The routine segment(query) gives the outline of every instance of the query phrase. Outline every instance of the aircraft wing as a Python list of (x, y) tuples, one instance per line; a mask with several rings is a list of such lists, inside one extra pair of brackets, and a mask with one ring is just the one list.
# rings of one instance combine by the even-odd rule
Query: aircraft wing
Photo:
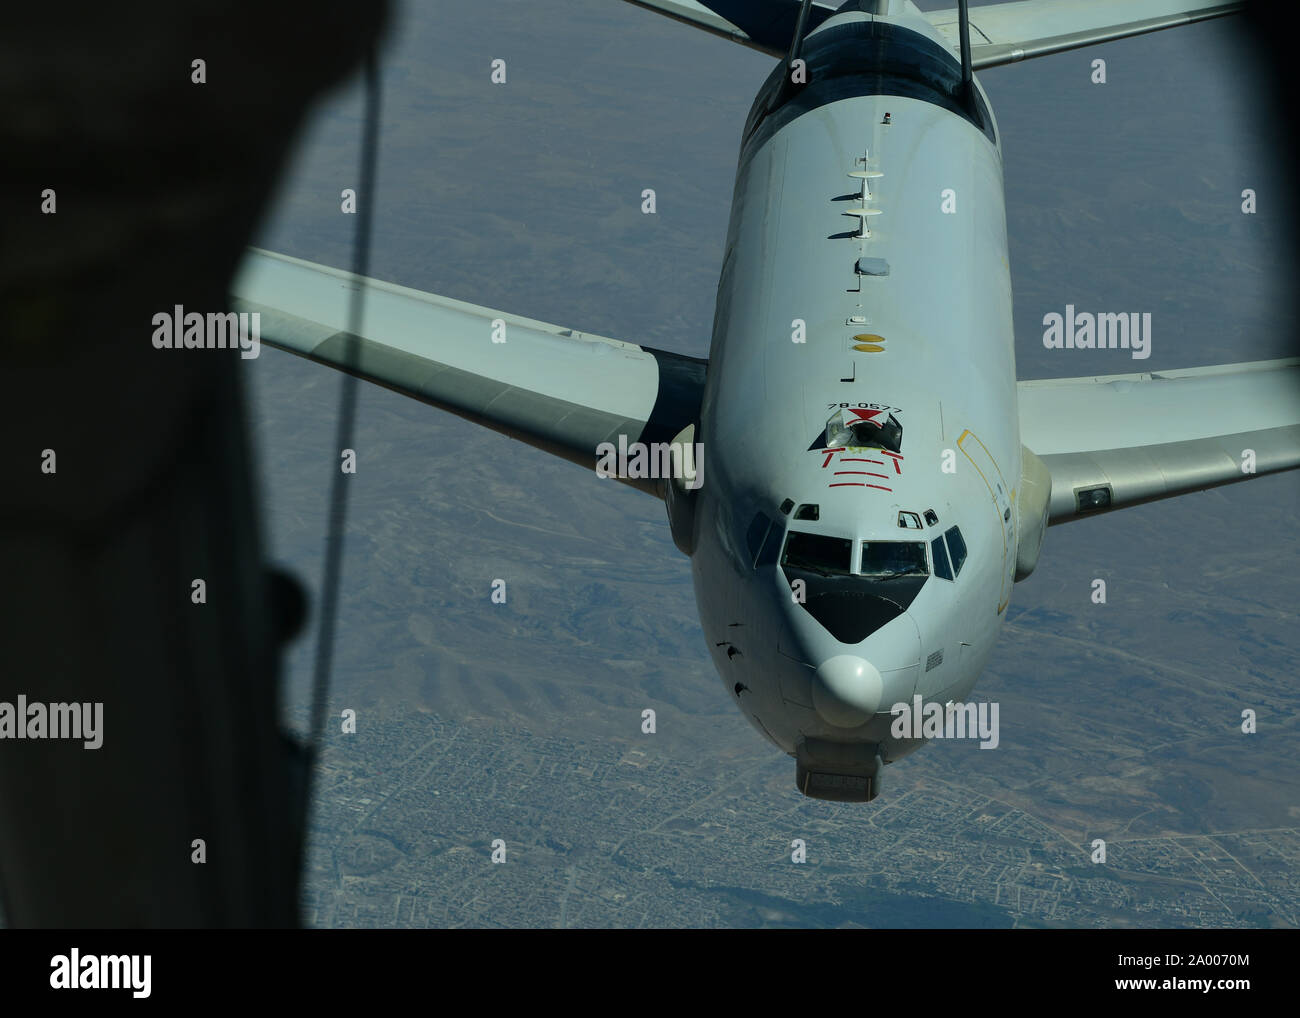
[[(366, 289), (359, 337), (346, 332), (354, 283), (351, 273), (274, 253), (251, 248), (232, 285), (233, 311), (259, 313), (262, 342), (339, 369), (457, 415), (594, 470), (599, 443), (672, 442), (683, 428), (698, 421), (706, 361), (583, 333), (372, 279), (361, 280)], [(624, 482), (663, 498), (660, 480), (627, 478)]]
[[(978, 70), (1239, 12), (1245, 3), (1202, 0), (1026, 0), (969, 8), (972, 68)], [(948, 39), (955, 50), (959, 47), (957, 9), (927, 12), (924, 16)]]
[(1051, 474), (1050, 525), (1104, 512), (1300, 467), (1300, 358), (1157, 372), (1018, 382), (1021, 442), (1044, 461)]
[[(707, 0), (698, 3), (693, 0), (628, 0), (628, 2), (777, 57), (785, 56), (793, 35), (801, 0)], [(810, 7), (806, 31), (811, 31), (832, 14), (839, 5), (835, 3), (814, 3)]]

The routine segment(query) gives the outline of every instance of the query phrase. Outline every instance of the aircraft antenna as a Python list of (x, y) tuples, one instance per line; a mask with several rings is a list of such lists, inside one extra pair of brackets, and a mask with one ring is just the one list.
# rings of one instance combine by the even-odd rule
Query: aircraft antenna
[(959, 27), (962, 73), (962, 89), (965, 100), (970, 103), (973, 90), (973, 77), (969, 31), (969, 23), (968, 0), (958, 0)]
[(766, 108), (769, 113), (781, 104), (792, 87), (792, 66), (801, 51), (805, 27), (812, 0), (802, 0), (788, 51), (784, 63), (784, 76), (780, 88), (775, 91)]
[(803, 0), (798, 14), (786, 63), (788, 67), (798, 56), (801, 50), (807, 19), (811, 5), (811, 0)]

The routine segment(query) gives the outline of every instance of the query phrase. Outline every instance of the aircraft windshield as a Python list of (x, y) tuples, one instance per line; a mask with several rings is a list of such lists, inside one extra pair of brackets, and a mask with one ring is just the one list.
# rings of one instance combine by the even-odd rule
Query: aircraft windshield
[(877, 579), (890, 579), (903, 576), (929, 576), (924, 542), (871, 541), (862, 543), (861, 554), (861, 575)]
[(813, 571), (826, 575), (851, 575), (852, 542), (846, 539), (791, 530), (789, 534), (780, 565), (796, 569)]
[(850, 573), (854, 540), (790, 530), (781, 561), (787, 581), (798, 580), (806, 586), (799, 605), (839, 642), (854, 646), (904, 613), (930, 578), (924, 542), (878, 541), (861, 542), (862, 563), (860, 573)]

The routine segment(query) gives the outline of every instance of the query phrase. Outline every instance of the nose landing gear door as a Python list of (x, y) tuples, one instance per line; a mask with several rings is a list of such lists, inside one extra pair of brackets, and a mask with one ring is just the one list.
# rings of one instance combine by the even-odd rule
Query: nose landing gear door
[(958, 446), (966, 456), (988, 488), (1003, 538), (1003, 563), (1001, 592), (999, 597), (998, 614), (1002, 613), (1007, 606), (1014, 577), (1016, 554), (1015, 515), (1010, 493), (1002, 474), (988, 449), (972, 431), (964, 430), (958, 441)]

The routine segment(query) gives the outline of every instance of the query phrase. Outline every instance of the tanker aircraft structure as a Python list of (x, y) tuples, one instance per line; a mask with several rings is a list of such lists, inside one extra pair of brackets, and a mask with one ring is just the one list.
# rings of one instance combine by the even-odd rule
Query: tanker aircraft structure
[[(803, 0), (635, 3), (780, 58), (744, 124), (708, 361), (687, 357), (511, 315), (264, 251), (251, 251), (233, 287), (236, 310), (260, 313), (262, 341), (364, 378), (635, 486), (665, 501), (673, 542), (690, 560), (701, 625), (727, 694), (762, 735), (796, 760), (796, 785), (810, 797), (867, 802), (879, 792), (881, 769), (926, 742), (921, 726), (899, 730), (897, 705), (960, 714), (996, 643), (1014, 583), (1033, 572), (1049, 526), (1300, 466), (1300, 359), (1018, 383), (998, 124), (974, 70), (1232, 13), (1240, 4), (1153, 0), (1038, 0), (924, 13), (907, 0), (852, 0), (835, 9)], [(1141, 316), (1079, 314), (1068, 308), (1059, 329), (1063, 345), (1121, 347), (1149, 354)], [(363, 325), (348, 333), (349, 300), (364, 286)]]

